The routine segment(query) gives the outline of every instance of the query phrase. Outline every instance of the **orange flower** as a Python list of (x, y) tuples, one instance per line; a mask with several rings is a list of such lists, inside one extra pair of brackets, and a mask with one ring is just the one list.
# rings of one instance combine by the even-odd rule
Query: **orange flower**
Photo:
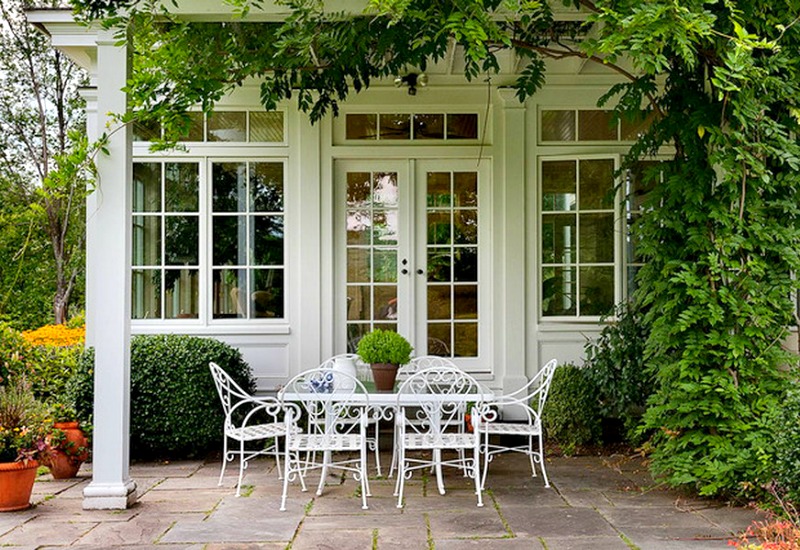
[(35, 330), (22, 332), (22, 336), (28, 343), (34, 346), (44, 346), (67, 347), (83, 343), (85, 339), (85, 327), (74, 328), (70, 328), (65, 325), (46, 325)]

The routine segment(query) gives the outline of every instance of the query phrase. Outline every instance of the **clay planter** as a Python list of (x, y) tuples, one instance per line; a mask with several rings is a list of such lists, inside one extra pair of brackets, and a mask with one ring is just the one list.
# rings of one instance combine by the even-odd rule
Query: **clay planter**
[(0, 512), (24, 510), (30, 507), (30, 498), (39, 463), (33, 459), (26, 462), (0, 463)]
[(50, 470), (51, 474), (54, 479), (69, 479), (75, 477), (83, 462), (74, 457), (68, 456), (63, 450), (56, 449), (49, 450), (47, 458), (43, 461)]
[(371, 368), (375, 385), (377, 391), (385, 392), (389, 392), (393, 391), (399, 365), (386, 363), (371, 363)]
[(54, 479), (67, 479), (75, 477), (81, 465), (88, 457), (88, 442), (83, 432), (79, 427), (78, 422), (58, 422), (54, 424), (54, 428), (61, 430), (65, 433), (65, 440), (56, 448), (49, 448), (46, 459), (42, 460), (50, 470)]

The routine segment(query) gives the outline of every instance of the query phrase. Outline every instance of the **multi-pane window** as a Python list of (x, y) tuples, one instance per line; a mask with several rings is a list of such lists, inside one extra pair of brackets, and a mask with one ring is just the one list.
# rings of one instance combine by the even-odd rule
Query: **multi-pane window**
[(647, 161), (639, 161), (631, 168), (625, 171), (624, 191), (625, 195), (626, 221), (625, 244), (626, 294), (630, 295), (636, 288), (636, 274), (643, 264), (643, 260), (637, 246), (637, 238), (635, 232), (635, 225), (643, 211), (643, 205), (647, 195), (661, 176), (658, 167), (661, 163), (655, 159)]
[(214, 162), (211, 167), (211, 224), (212, 256), (211, 260), (212, 310), (214, 319), (235, 318), (284, 318), (285, 299), (284, 294), (284, 163), (277, 161), (245, 162)]
[(541, 111), (540, 136), (540, 142), (594, 142), (635, 141), (641, 133), (645, 131), (652, 120), (643, 115), (633, 120), (624, 118), (615, 122), (612, 111), (608, 110), (587, 109), (583, 110), (569, 109), (549, 109)]
[[(208, 116), (201, 112), (187, 112), (188, 124), (183, 135), (178, 137), (178, 141), (187, 142), (280, 143), (284, 141), (284, 113), (280, 111), (217, 111)], [(150, 141), (161, 137), (161, 128), (155, 123), (136, 122), (133, 126), (133, 141)]]
[(132, 265), (132, 318), (137, 319), (158, 319), (197, 318), (199, 311), (199, 164), (187, 162), (150, 162), (133, 164)]
[(473, 140), (478, 138), (478, 115), (474, 113), (418, 113), (414, 114), (406, 113), (370, 113), (362, 114), (350, 113), (345, 116), (345, 139), (350, 140), (380, 140), (384, 141), (395, 140)]
[(615, 161), (609, 158), (595, 159), (564, 159), (542, 160), (540, 166), (541, 244), (541, 314), (545, 317), (559, 317), (600, 316), (610, 313), (615, 302), (615, 226), (614, 203), (615, 183), (614, 179)]
[(426, 209), (427, 213), (427, 320), (428, 346), (427, 353), (455, 357), (478, 357), (478, 244), (478, 178), (476, 172), (441, 172), (427, 173)]

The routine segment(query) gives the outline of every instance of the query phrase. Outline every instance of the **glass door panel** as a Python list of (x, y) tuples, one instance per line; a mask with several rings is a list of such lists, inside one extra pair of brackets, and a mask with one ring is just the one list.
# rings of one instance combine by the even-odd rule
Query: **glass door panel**
[(344, 179), (346, 201), (345, 216), (346, 238), (346, 318), (348, 351), (353, 351), (362, 335), (374, 329), (398, 330), (398, 259), (400, 190), (397, 171), (377, 170), (346, 171)]
[(424, 353), (454, 358), (458, 357), (475, 358), (479, 356), (478, 305), (478, 173), (474, 171), (426, 171), (424, 175), (426, 232), (425, 255), (427, 266), (424, 287), (427, 308), (424, 322), (427, 328)]

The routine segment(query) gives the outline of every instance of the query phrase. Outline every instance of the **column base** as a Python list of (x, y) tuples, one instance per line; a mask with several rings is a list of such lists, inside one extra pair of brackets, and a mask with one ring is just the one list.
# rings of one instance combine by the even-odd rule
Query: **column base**
[(126, 509), (136, 502), (137, 498), (136, 489), (136, 484), (132, 479), (126, 482), (117, 484), (101, 483), (92, 482), (84, 489), (83, 493), (84, 497), (82, 507), (85, 510), (120, 509)]

